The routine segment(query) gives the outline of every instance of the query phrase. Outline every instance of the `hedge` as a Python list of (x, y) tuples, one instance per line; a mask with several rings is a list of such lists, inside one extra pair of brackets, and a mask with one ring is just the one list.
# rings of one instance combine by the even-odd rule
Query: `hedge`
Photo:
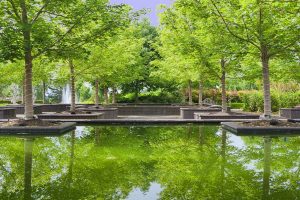
[[(272, 111), (275, 112), (279, 111), (280, 108), (287, 108), (294, 107), (300, 104), (300, 92), (287, 92), (283, 93), (275, 92), (271, 92), (271, 99)], [(243, 104), (244, 102), (244, 109), (245, 111), (258, 112), (263, 112), (264, 108), (264, 103), (263, 94), (260, 92), (255, 92), (251, 93), (243, 94), (242, 99)]]

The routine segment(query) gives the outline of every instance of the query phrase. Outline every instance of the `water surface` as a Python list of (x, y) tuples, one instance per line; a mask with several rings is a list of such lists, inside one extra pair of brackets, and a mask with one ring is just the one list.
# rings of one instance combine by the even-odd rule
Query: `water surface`
[(0, 137), (0, 199), (127, 199), (132, 200), (179, 199), (299, 199), (300, 195), (299, 155), (300, 145), (300, 137), (239, 137), (221, 130), (218, 126), (182, 126), (148, 127), (116, 127), (77, 127), (77, 130), (60, 137), (41, 137), (37, 138), (27, 137)]

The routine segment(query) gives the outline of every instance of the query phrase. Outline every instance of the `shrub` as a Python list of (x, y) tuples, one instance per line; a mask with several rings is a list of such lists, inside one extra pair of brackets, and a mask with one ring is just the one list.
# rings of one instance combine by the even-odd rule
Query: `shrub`
[[(291, 92), (280, 93), (272, 91), (271, 95), (271, 99), (272, 111), (275, 112), (279, 111), (280, 107), (281, 108), (295, 107), (296, 105), (300, 104), (300, 92), (293, 93)], [(244, 93), (242, 97), (242, 101), (244, 104), (244, 110), (247, 111), (255, 112), (260, 111), (258, 112), (263, 112), (264, 108), (264, 101), (263, 94), (260, 92), (253, 92), (251, 93)]]
[(233, 109), (243, 109), (244, 107), (244, 103), (230, 103), (229, 106)]
[(35, 104), (43, 104), (43, 100), (37, 100), (36, 99)]
[(263, 96), (262, 94), (258, 92), (253, 92), (255, 93), (249, 93), (243, 94), (243, 98), (244, 108), (242, 108), (246, 111), (256, 112), (259, 111), (263, 111)]
[(7, 100), (0, 100), (0, 104), (10, 104), (11, 102)]

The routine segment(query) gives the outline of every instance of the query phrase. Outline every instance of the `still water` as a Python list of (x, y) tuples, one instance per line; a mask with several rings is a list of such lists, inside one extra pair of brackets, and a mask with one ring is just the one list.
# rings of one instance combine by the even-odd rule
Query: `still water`
[(77, 127), (77, 130), (59, 137), (22, 137), (0, 137), (0, 199), (47, 199), (51, 200), (92, 199), (126, 199), (130, 200), (183, 199), (191, 200), (212, 199), (223, 199), (227, 200), (242, 199), (300, 199), (300, 137), (239, 137), (222, 130), (217, 126), (205, 126), (128, 127)]

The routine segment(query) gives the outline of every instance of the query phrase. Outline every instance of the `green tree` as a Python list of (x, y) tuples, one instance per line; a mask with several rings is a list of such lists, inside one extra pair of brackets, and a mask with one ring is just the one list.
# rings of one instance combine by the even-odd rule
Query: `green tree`
[(298, 45), (299, 41), (299, 28), (298, 24), (300, 19), (298, 15), (299, 11), (299, 1), (268, 1), (262, 0), (240, 1), (220, 1), (210, 0), (204, 2), (210, 10), (222, 20), (224, 27), (224, 29), (239, 41), (245, 44), (249, 44), (252, 48), (256, 49), (257, 57), (259, 57), (261, 61), (263, 78), (264, 102), (264, 118), (271, 118), (271, 105), (270, 82), (269, 63), (271, 59), (281, 54), (285, 54)]

